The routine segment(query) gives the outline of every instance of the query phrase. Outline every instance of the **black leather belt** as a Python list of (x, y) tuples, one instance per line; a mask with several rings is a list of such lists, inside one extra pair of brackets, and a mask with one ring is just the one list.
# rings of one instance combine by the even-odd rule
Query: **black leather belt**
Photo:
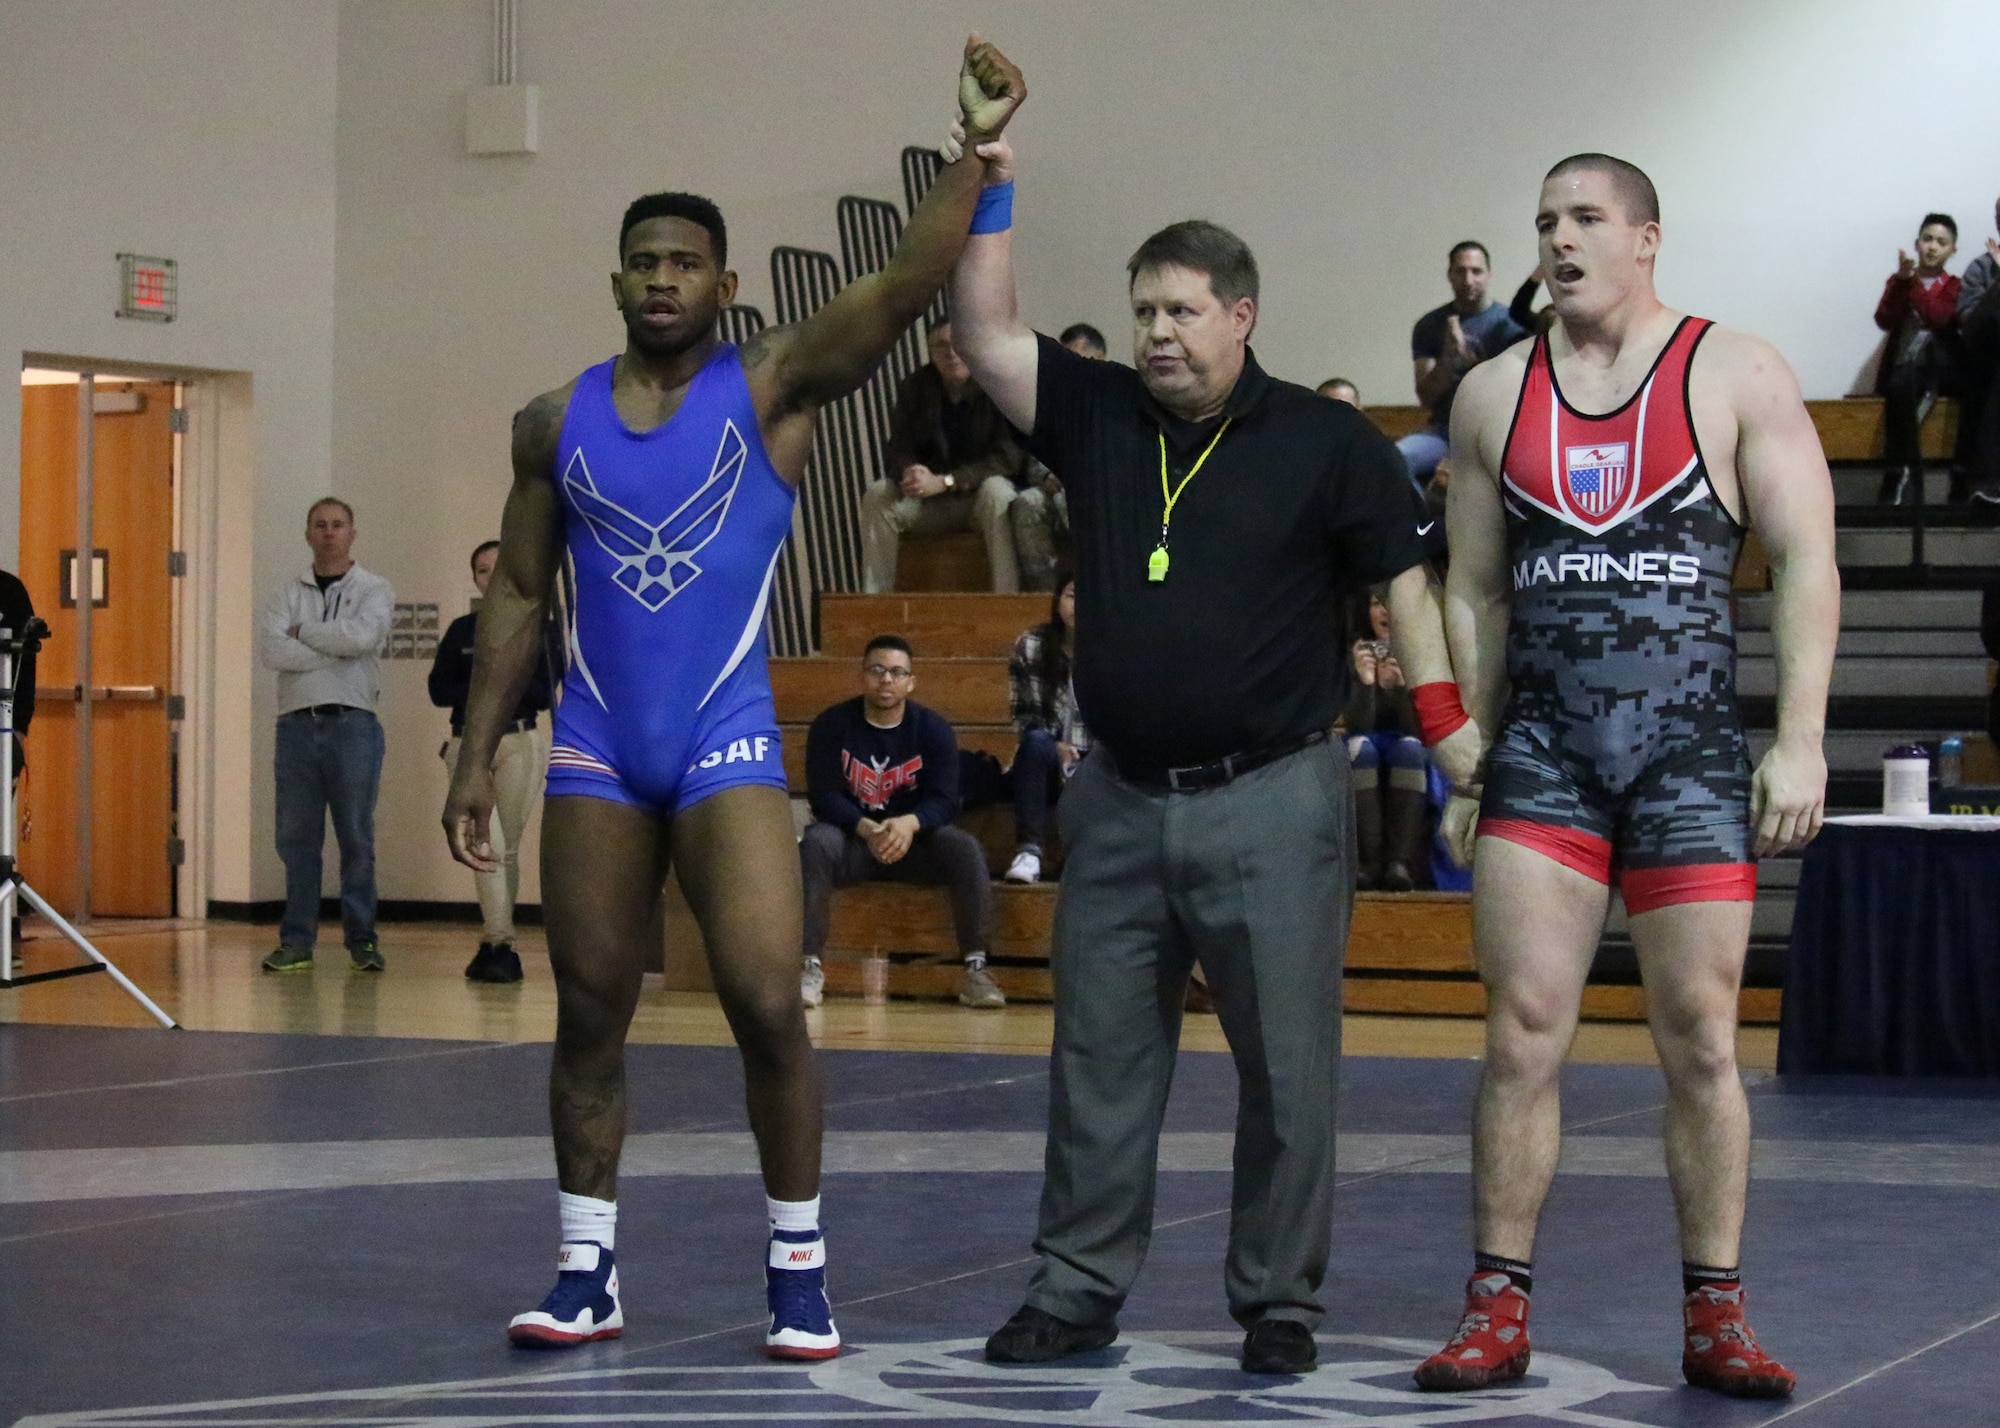
[[(537, 727), (537, 715), (530, 715), (525, 717), (515, 719), (502, 731), (502, 735), (531, 731)], [(463, 727), (460, 723), (452, 728), (452, 738), (463, 738)]]
[(348, 713), (368, 713), (369, 711), (353, 706), (337, 703), (324, 703), (289, 711), (293, 715), (303, 715), (313, 717), (336, 717)]
[(1325, 730), (1315, 730), (1296, 739), (1254, 750), (1232, 754), (1208, 763), (1178, 768), (1146, 767), (1135, 770), (1113, 756), (1121, 777), (1132, 783), (1179, 792), (1201, 791), (1225, 786), (1243, 775), (1326, 741), (1330, 734)]

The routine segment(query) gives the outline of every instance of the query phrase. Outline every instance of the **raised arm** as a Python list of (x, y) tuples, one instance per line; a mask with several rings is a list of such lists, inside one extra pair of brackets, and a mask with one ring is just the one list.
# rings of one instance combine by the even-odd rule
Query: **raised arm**
[[(982, 186), (984, 163), (969, 153), (946, 167), (912, 216), (887, 267), (848, 284), (810, 318), (796, 325), (767, 330), (746, 347), (744, 358), (753, 388), (769, 395), (759, 408), (777, 417), (806, 414), (855, 390), (866, 380), (904, 331), (924, 314), (943, 285), (964, 244)], [(981, 141), (997, 137), (1027, 93), (1021, 73), (998, 49), (975, 36), (968, 38), (959, 83), (960, 122)]]
[[(1039, 357), (1035, 333), (1019, 318), (1009, 227), (969, 236), (950, 279), (953, 343), (970, 368), (975, 380), (1017, 430), (1034, 431)], [(984, 182), (995, 188), (1013, 183), (1014, 159), (1010, 144), (1001, 139), (978, 148), (978, 156), (986, 161)]]
[(460, 754), (442, 819), (454, 858), (478, 870), (499, 868), (487, 834), (494, 801), (492, 767), (499, 741), (542, 659), (545, 611), (560, 560), (561, 511), (553, 478), (554, 458), (569, 394), (568, 388), (537, 398), (515, 418), (512, 448), (513, 482), (504, 510), (498, 561), (477, 618), (473, 667)]
[(1816, 835), (1823, 821), (1827, 771), (1823, 748), (1827, 700), (1840, 623), (1840, 582), (1835, 555), (1834, 497), (1825, 456), (1789, 365), (1776, 350), (1760, 340), (1736, 334), (1718, 334), (1727, 340), (1716, 344), (1738, 426), (1736, 471), (1752, 527), (1758, 532), (1770, 563), (1774, 603), (1772, 621), (1777, 675), (1777, 738), (1752, 777), (1752, 815), (1758, 857), (1797, 849)]

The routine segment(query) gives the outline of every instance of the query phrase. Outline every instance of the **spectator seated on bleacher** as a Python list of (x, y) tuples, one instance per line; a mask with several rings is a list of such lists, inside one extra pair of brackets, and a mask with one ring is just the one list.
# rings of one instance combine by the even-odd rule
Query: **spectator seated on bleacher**
[(959, 810), (959, 762), (956, 736), (947, 720), (909, 699), (916, 680), (910, 646), (898, 636), (886, 635), (873, 638), (862, 655), (862, 696), (829, 707), (814, 719), (807, 736), (807, 795), (815, 821), (805, 829), (800, 845), (804, 895), (803, 999), (808, 1006), (819, 1006), (824, 994), (823, 955), (829, 928), (834, 890), (875, 879), (948, 887), (963, 966), (959, 1000), (969, 1007), (1001, 1007), (1006, 1001), (986, 967), (995, 919), (989, 869), (978, 840), (953, 822)]
[(1364, 410), (1356, 385), (1350, 380), (1339, 376), (1324, 380), (1315, 390), (1316, 394), (1334, 400), (1343, 401), (1359, 410)]
[(1010, 511), (1026, 479), (1027, 457), (1014, 432), (988, 397), (975, 386), (969, 369), (951, 344), (950, 323), (938, 323), (928, 332), (929, 362), (904, 381), (893, 410), (885, 458), (886, 479), (872, 482), (863, 493), (860, 510), (865, 590), (872, 594), (894, 590), (900, 537), (977, 529), (985, 543), (994, 591), (1011, 594), (1019, 589), (1019, 571)]
[(1359, 888), (1410, 892), (1416, 885), (1415, 870), (1421, 865), (1429, 826), (1428, 765), (1410, 692), (1389, 644), (1389, 613), (1378, 589), (1369, 596), (1367, 633), (1350, 647), (1356, 683), (1341, 721), (1346, 731), (1355, 791)]
[(1505, 308), (1489, 299), (1490, 259), (1483, 244), (1473, 239), (1454, 244), (1448, 255), (1447, 278), (1454, 296), (1450, 302), (1423, 314), (1412, 327), (1411, 346), (1416, 394), (1431, 416), (1426, 427), (1397, 441), (1412, 478), (1421, 488), (1449, 450), (1450, 411), (1458, 385), (1467, 371), (1529, 335)]
[(1888, 279), (1875, 312), (1875, 323), (1887, 335), (1876, 387), (1884, 402), (1884, 469), (1878, 504), (1920, 503), (1923, 473), (1919, 431), (1936, 398), (1951, 387), (1955, 374), (1956, 310), (1961, 281), (1944, 270), (1957, 245), (1957, 225), (1950, 215), (1935, 212), (1925, 215), (1915, 242), (1915, 256), (1899, 251), (1897, 272)]
[(1052, 600), (1049, 621), (1023, 632), (1016, 640), (1010, 660), (1010, 712), (1019, 739), (1010, 774), (1016, 817), (1016, 851), (1004, 877), (1010, 882), (1033, 883), (1041, 877), (1048, 810), (1090, 747), (1090, 738), (1077, 710), (1072, 678), (1074, 582), (1066, 578)]
[[(1009, 511), (1022, 591), (1056, 590), (1058, 566), (1067, 562), (1070, 538), (1067, 502), (1061, 479), (1046, 466), (1030, 456), (1024, 485)], [(1103, 361), (1109, 353), (1102, 333), (1089, 323), (1076, 323), (1062, 331), (1061, 345), (1083, 356)]]

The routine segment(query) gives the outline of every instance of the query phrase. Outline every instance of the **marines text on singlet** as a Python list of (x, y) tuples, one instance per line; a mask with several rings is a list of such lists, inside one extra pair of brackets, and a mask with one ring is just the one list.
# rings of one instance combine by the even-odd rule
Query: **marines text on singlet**
[(1749, 760), (1736, 705), (1731, 576), (1744, 531), (1715, 493), (1699, 449), (1689, 399), (1689, 370), (1709, 322), (1690, 318), (1680, 323), (1637, 392), (1615, 412), (1594, 416), (1577, 411), (1562, 397), (1544, 335), (1532, 350), (1501, 467), (1513, 602), (1508, 640), (1509, 704), (1492, 752), (1478, 833), (1524, 843), (1607, 884), (1616, 868), (1629, 912), (1700, 900), (1746, 900), (1754, 894), (1755, 872), (1748, 849)]

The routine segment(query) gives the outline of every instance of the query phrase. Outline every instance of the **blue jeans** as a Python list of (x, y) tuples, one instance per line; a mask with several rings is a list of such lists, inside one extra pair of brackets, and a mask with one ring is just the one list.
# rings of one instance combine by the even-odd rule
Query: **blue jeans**
[(278, 718), (275, 758), (277, 849), (286, 869), (287, 897), (280, 933), (281, 944), (311, 949), (316, 941), (322, 881), (322, 851), (326, 816), (330, 810), (341, 856), (343, 942), (351, 949), (374, 939), (377, 902), (374, 847), (374, 818), (385, 746), (382, 728), (373, 712), (345, 706), (335, 713), (292, 712)]
[(1403, 437), (1395, 444), (1403, 457), (1411, 479), (1420, 489), (1427, 483), (1437, 467), (1449, 453), (1449, 441), (1446, 434), (1428, 427)]
[(1061, 758), (1056, 739), (1047, 730), (1031, 729), (1022, 735), (1009, 776), (1014, 795), (1017, 846), (1041, 851), (1045, 840), (1048, 807), (1062, 788)]

